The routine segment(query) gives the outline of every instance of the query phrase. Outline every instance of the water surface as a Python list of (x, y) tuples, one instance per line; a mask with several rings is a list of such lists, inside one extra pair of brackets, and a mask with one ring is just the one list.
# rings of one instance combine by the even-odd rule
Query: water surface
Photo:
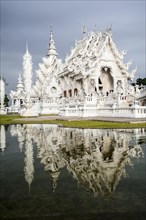
[(70, 220), (74, 219), (79, 220), (90, 219), (110, 219), (114, 220), (123, 219), (145, 219), (146, 209), (146, 178), (145, 174), (146, 168), (145, 158), (146, 146), (146, 129), (81, 129), (63, 128), (56, 125), (43, 125), (21, 125), (1, 126), (1, 153), (0, 164), (1, 168), (0, 173), (0, 215), (1, 219), (50, 219), (56, 220), (61, 219)]

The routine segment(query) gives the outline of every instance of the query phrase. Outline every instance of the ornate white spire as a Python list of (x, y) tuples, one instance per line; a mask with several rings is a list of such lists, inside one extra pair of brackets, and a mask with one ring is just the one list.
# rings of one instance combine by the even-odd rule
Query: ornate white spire
[(52, 27), (51, 25), (50, 39), (49, 44), (49, 48), (47, 56), (54, 55), (52, 56), (56, 56), (59, 54), (57, 54), (54, 40), (53, 36)]
[(26, 93), (26, 97), (27, 103), (30, 99), (30, 94), (32, 82), (32, 59), (30, 54), (28, 50), (28, 46), (26, 42), (26, 52), (23, 57), (23, 72), (24, 84), (24, 88)]

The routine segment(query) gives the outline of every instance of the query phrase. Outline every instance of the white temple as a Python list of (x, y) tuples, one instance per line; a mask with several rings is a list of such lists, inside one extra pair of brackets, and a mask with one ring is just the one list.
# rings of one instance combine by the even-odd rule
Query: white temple
[(20, 75), (18, 81), (17, 90), (10, 93), (12, 104), (8, 111), (14, 111), (19, 113), (23, 116), (36, 116), (44, 114), (58, 114), (62, 116), (91, 117), (101, 116), (116, 117), (122, 117), (141, 118), (145, 117), (146, 111), (146, 88), (138, 88), (131, 85), (128, 83), (135, 77), (136, 69), (130, 72), (129, 69), (131, 62), (125, 63), (123, 60), (126, 53), (125, 51), (119, 52), (114, 43), (112, 37), (111, 29), (106, 29), (108, 30), (99, 33), (95, 32), (86, 33), (81, 41), (76, 42), (75, 47), (71, 50), (71, 54), (67, 56), (64, 64), (58, 59), (52, 31), (51, 32), (48, 53), (42, 60), (36, 73), (36, 81), (33, 86), (31, 81), (32, 75), (32, 64), (31, 57), (27, 47), (23, 60), (23, 84)]

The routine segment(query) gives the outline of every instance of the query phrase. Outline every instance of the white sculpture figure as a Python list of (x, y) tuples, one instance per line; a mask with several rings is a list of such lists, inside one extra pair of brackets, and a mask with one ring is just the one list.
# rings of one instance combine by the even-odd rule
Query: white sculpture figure
[(5, 115), (6, 113), (4, 105), (5, 89), (5, 83), (3, 79), (1, 77), (0, 82), (0, 115)]
[(116, 90), (118, 96), (123, 94), (123, 89), (121, 80), (118, 80)]
[(5, 129), (4, 125), (1, 125), (0, 128), (0, 151), (4, 152), (4, 151), (6, 147), (6, 138)]

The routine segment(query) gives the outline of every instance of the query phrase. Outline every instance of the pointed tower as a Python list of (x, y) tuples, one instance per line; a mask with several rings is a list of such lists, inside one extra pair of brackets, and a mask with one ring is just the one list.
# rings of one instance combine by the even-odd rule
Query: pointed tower
[(42, 63), (39, 63), (39, 68), (36, 72), (36, 76), (37, 80), (34, 86), (33, 87), (33, 92), (38, 99), (38, 103), (40, 103), (40, 114), (58, 114), (59, 112), (59, 102), (58, 102), (61, 92), (60, 86), (58, 82), (58, 74), (61, 70), (62, 65), (62, 61), (61, 60), (57, 58), (57, 54), (54, 40), (52, 31), (52, 29), (50, 33), (49, 48), (46, 56), (42, 58)]
[(32, 83), (32, 58), (28, 50), (28, 46), (26, 42), (26, 51), (23, 57), (23, 72), (24, 84), (24, 88), (26, 95), (26, 102), (28, 103), (30, 100), (30, 94)]
[(28, 50), (28, 46), (26, 42), (26, 51), (23, 57), (23, 70), (24, 86), (25, 100), (23, 105), (24, 107), (24, 108), (20, 110), (20, 115), (23, 116), (27, 117), (30, 116), (38, 116), (38, 113), (36, 109), (32, 102), (32, 95), (31, 97), (32, 91), (32, 58)]
[(51, 28), (50, 36), (49, 47), (47, 55), (48, 56), (53, 55), (51, 56), (56, 56), (59, 54), (57, 54), (54, 40), (53, 36), (52, 27)]

